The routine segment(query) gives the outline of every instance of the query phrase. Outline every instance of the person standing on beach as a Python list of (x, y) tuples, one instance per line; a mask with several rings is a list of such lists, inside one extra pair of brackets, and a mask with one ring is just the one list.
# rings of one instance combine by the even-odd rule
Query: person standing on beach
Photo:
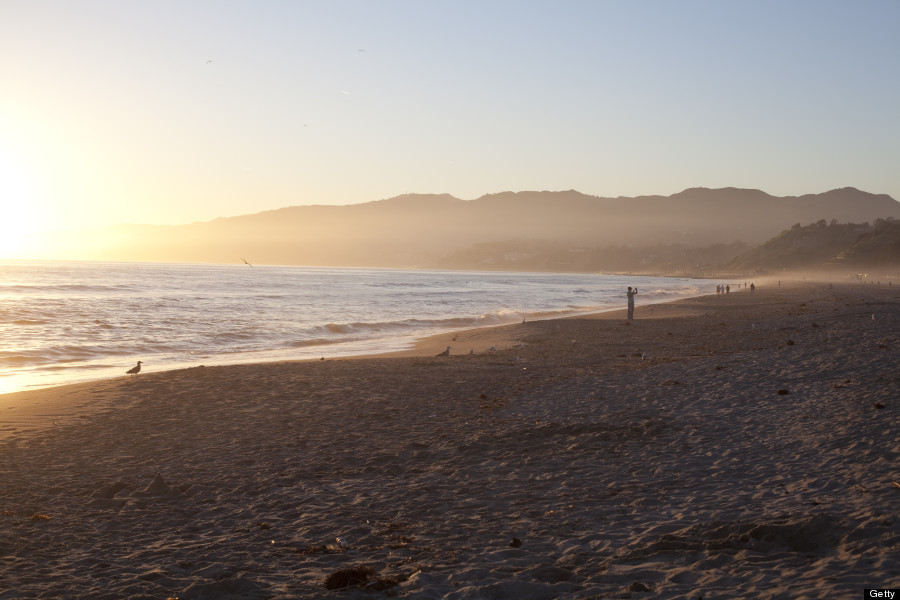
[(636, 286), (633, 290), (629, 285), (627, 292), (628, 312), (627, 320), (632, 320), (634, 312), (634, 297), (638, 292)]

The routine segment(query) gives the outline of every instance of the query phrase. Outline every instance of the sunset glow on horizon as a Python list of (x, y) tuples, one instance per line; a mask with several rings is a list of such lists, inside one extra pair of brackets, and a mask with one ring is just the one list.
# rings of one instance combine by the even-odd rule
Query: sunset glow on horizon
[(0, 147), (0, 196), (4, 203), (2, 215), (0, 215), (0, 257), (16, 257), (26, 250), (24, 246), (27, 234), (36, 231), (41, 227), (42, 221), (38, 218), (37, 211), (42, 204), (36, 189), (37, 185), (35, 177), (29, 173), (29, 169), (24, 165), (11, 153)]
[(726, 3), (708, 1), (619, 3), (615, 2), (269, 2), (258, 3), (38, 0), (0, 2), (0, 203), (0, 258), (28, 257), (27, 238), (31, 232), (102, 227), (121, 223), (182, 224), (297, 205), (364, 203), (410, 192), (448, 194), (467, 200), (506, 190), (574, 190), (597, 196), (669, 195), (691, 187), (747, 187), (784, 197), (850, 186), (900, 199), (900, 79), (900, 44), (894, 31), (900, 23), (900, 4), (889, 0)]

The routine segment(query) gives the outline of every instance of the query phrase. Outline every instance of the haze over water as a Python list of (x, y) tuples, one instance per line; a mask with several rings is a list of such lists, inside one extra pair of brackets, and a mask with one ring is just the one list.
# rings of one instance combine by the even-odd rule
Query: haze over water
[[(403, 349), (420, 337), (444, 331), (624, 307), (626, 285), (640, 287), (639, 303), (668, 300), (708, 292), (716, 283), (701, 280), (572, 274), (494, 273), (258, 266), (229, 266), (180, 264), (5, 261), (0, 263), (0, 393), (122, 375), (140, 359), (146, 371), (215, 364), (357, 355)], [(469, 348), (455, 348), (454, 353), (467, 353)]]

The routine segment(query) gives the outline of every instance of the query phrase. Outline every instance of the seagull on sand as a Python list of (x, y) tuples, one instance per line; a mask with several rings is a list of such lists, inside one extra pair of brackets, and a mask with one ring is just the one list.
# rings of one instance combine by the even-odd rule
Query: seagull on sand
[(252, 267), (253, 269), (253, 265), (249, 263), (246, 259), (242, 258), (241, 260), (246, 264)]
[(436, 356), (441, 357), (445, 356), (449, 356), (450, 354), (451, 347), (449, 346), (447, 346), (446, 350), (436, 355)]
[(141, 371), (141, 367), (142, 361), (138, 360), (136, 366), (126, 371), (126, 374), (136, 375), (137, 374)]

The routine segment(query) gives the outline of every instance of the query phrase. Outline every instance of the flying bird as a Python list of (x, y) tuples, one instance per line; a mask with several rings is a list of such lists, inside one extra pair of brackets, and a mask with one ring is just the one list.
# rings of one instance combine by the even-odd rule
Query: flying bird
[(241, 260), (246, 264), (252, 267), (253, 269), (253, 265), (249, 263), (249, 262), (242, 258)]
[(136, 375), (137, 374), (141, 371), (141, 367), (142, 361), (138, 360), (136, 366), (126, 371), (126, 374)]

